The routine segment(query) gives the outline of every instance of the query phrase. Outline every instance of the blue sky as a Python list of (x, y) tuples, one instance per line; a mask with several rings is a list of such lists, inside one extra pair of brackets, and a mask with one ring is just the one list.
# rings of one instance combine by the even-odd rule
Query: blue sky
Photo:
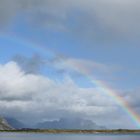
[[(84, 102), (84, 96), (80, 94), (80, 90), (87, 90), (87, 92), (96, 92), (92, 96), (94, 103), (94, 95), (96, 99), (99, 93), (86, 75), (89, 75), (109, 84), (113, 88), (121, 92), (119, 93), (134, 109), (139, 115), (140, 111), (139, 104), (140, 96), (138, 96), (140, 83), (139, 79), (140, 71), (139, 59), (140, 47), (139, 37), (140, 33), (139, 26), (140, 21), (137, 17), (139, 11), (140, 3), (136, 4), (136, 0), (132, 1), (124, 1), (126, 0), (112, 2), (108, 0), (99, 2), (90, 0), (84, 1), (68, 1), (60, 0), (59, 4), (55, 0), (33, 1), (33, 0), (22, 2), (23, 1), (17, 2), (14, 0), (10, 1), (6, 0), (1, 2), (0, 10), (2, 10), (0, 26), (0, 71), (5, 71), (5, 76), (3, 79), (8, 75), (7, 70), (11, 76), (12, 74), (12, 70), (18, 74), (22, 73), (26, 78), (33, 75), (37, 77), (44, 85), (43, 78), (52, 82), (45, 82), (50, 86), (46, 86), (50, 89), (54, 86), (55, 91), (51, 90), (49, 95), (45, 92), (46, 88), (42, 86), (36, 90), (40, 92), (41, 100), (45, 96), (56, 99), (57, 96), (56, 91), (62, 92), (66, 90), (61, 87), (64, 83), (72, 89), (65, 95), (61, 95), (61, 102), (58, 102), (58, 108), (53, 105), (49, 108), (44, 100), (44, 106), (57, 112), (61, 110), (68, 112), (72, 117), (79, 116), (84, 112), (80, 111), (83, 109), (87, 110), (84, 118), (90, 119), (98, 123), (103, 123), (106, 127), (105, 118), (108, 117), (113, 123), (109, 123), (109, 127), (114, 128), (122, 127), (127, 128), (135, 128), (135, 124), (131, 123), (122, 124), (126, 115), (114, 101), (109, 101), (111, 107), (116, 107), (114, 113), (112, 108), (104, 109), (100, 112), (98, 111), (92, 114), (88, 105), (90, 101), (87, 97)], [(21, 108), (27, 112), (32, 112), (30, 116), (34, 115), (34, 108), (27, 109), (22, 106), (23, 101), (18, 107), (13, 104), (13, 108), (7, 108), (7, 112), (2, 112), (2, 114), (11, 116), (13, 110), (18, 114), (13, 117), (18, 117), (26, 122), (30, 119), (23, 116), (25, 115), (20, 116), (20, 111), (15, 111), (15, 108)], [(68, 108), (63, 109), (61, 103), (65, 106), (65, 98), (70, 96), (77, 97), (73, 99), (79, 103), (74, 103), (77, 108), (76, 111), (68, 106)], [(52, 115), (47, 116), (44, 109), (41, 114), (41, 120), (45, 117), (49, 120), (50, 118), (57, 119), (61, 117), (68, 117), (59, 115), (54, 116), (54, 112), (48, 112)], [(100, 102), (104, 108), (106, 105), (107, 97), (101, 94), (103, 99)], [(8, 92), (6, 98), (3, 94), (2, 97), (1, 102), (9, 96), (18, 96)], [(120, 118), (118, 122), (114, 123), (114, 118), (119, 115)], [(39, 95), (34, 94), (29, 95), (35, 97), (33, 104)], [(78, 108), (82, 103), (84, 107), (78, 110)], [(8, 82), (5, 90), (10, 88)], [(80, 95), (73, 95), (73, 92), (79, 93)], [(83, 67), (85, 75), (81, 74)], [(18, 93), (22, 97), (26, 95)], [(31, 88), (35, 85), (35, 83), (29, 87)], [(99, 104), (95, 102), (96, 108)], [(36, 120), (39, 116), (36, 113)], [(10, 110), (11, 114), (6, 113)], [(17, 89), (17, 91), (22, 91), (21, 89)], [(13, 103), (17, 101), (13, 99)], [(113, 100), (108, 97), (108, 100)], [(36, 103), (36, 108), (39, 108)], [(110, 116), (107, 115), (109, 111)], [(113, 113), (117, 116), (111, 115)], [(8, 8), (10, 3), (11, 7)], [(3, 10), (2, 7), (6, 7)]]

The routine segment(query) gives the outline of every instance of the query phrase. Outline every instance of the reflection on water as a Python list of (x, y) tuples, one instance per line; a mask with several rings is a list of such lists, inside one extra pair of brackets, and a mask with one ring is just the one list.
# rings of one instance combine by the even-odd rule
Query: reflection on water
[(91, 134), (87, 135), (83, 134), (79, 135), (73, 134), (72, 135), (68, 134), (34, 134), (20, 133), (22, 134), (18, 133), (0, 133), (0, 140), (140, 140), (140, 135), (95, 135)]

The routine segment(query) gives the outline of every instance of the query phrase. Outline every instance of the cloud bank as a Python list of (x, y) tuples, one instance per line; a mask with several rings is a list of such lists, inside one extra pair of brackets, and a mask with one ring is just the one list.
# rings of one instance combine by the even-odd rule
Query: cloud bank
[(56, 0), (1, 0), (0, 3), (0, 21), (1, 25), (10, 24), (16, 17), (24, 15), (28, 20), (29, 24), (34, 25), (39, 28), (43, 28), (51, 29), (57, 31), (67, 32), (71, 34), (79, 36), (96, 41), (102, 40), (107, 41), (125, 39), (131, 38), (132, 39), (137, 38), (140, 34), (140, 20), (139, 16), (140, 10), (140, 4), (139, 0), (113, 0), (115, 1), (109, 0), (59, 0), (59, 2)]
[[(115, 103), (113, 99), (108, 96), (101, 93), (96, 87), (90, 88), (81, 88), (72, 80), (70, 76), (66, 76), (61, 80), (57, 80), (51, 79), (47, 76), (45, 76), (38, 74), (30, 73), (26, 73), (15, 61), (11, 61), (6, 64), (0, 65), (0, 105), (1, 115), (15, 117), (25, 122), (25, 123), (32, 124), (38, 121), (39, 122), (45, 120), (57, 120), (61, 118), (78, 118), (89, 119), (93, 121), (106, 126), (110, 126), (118, 128), (120, 126), (121, 126), (120, 122), (127, 121), (126, 116), (124, 120), (125, 113), (121, 111), (119, 106)], [(112, 126), (109, 120), (113, 121), (117, 116), (119, 121), (114, 122)], [(121, 127), (125, 127), (123, 123)], [(129, 123), (125, 123), (128, 125), (126, 127), (128, 127)]]
[(74, 81), (68, 76), (64, 78), (61, 82), (56, 81), (47, 77), (48, 76), (42, 76), (38, 74), (25, 73), (19, 66), (16, 62), (11, 61), (11, 62), (0, 66), (0, 106), (1, 114), (8, 116), (13, 116), (24, 120), (27, 124), (28, 120), (31, 124), (35, 121), (57, 119), (67, 117), (78, 117), (89, 118), (95, 120), (100, 116), (105, 116), (110, 113), (115, 112), (115, 110), (118, 110), (118, 106), (114, 102), (114, 101), (107, 96), (103, 95), (95, 88), (82, 88), (78, 87)]

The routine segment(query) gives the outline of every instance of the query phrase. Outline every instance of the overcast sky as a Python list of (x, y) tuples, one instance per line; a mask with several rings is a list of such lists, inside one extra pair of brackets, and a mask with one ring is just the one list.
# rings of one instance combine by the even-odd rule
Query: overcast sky
[(139, 62), (140, 58), (140, 43), (139, 39), (140, 35), (140, 0), (51, 0), (0, 0), (0, 115), (14, 117), (28, 123), (33, 123), (37, 121), (52, 120), (63, 118), (78, 118), (88, 119), (100, 125), (100, 124), (110, 128), (137, 128), (137, 126), (118, 104), (118, 103), (107, 94), (102, 93), (99, 86), (93, 84), (91, 79), (99, 80), (109, 85), (114, 89), (118, 91), (118, 95), (123, 97), (130, 105), (137, 114), (140, 114), (140, 80), (140, 66)]

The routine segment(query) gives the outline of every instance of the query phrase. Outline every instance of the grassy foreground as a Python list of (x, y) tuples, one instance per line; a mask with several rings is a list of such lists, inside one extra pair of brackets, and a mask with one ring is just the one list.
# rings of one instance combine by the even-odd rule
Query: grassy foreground
[(41, 133), (56, 134), (66, 133), (69, 134), (140, 134), (140, 130), (129, 130), (125, 129), (109, 130), (67, 130), (51, 129), (47, 129), (43, 130), (39, 129), (22, 129), (20, 130), (0, 130), (0, 132), (10, 132), (23, 133), (21, 132), (26, 133)]

